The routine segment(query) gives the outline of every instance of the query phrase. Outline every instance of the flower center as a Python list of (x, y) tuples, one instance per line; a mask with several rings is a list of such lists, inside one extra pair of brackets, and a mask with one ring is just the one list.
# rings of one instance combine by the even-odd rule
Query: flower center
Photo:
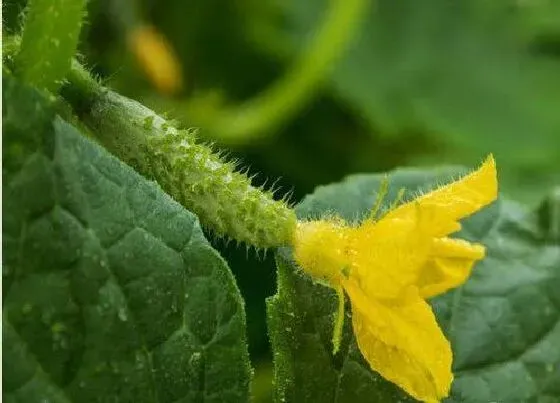
[(346, 250), (347, 242), (350, 228), (344, 225), (343, 221), (338, 221), (318, 220), (320, 221), (299, 222), (296, 230), (294, 242), (294, 256), (299, 266), (316, 280), (325, 282), (332, 286), (339, 285), (343, 277), (347, 277), (347, 273), (349, 266), (349, 262)]

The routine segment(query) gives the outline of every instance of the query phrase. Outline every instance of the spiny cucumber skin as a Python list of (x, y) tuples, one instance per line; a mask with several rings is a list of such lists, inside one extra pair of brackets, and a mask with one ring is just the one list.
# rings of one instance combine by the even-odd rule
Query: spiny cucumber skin
[(156, 180), (160, 186), (178, 202), (197, 215), (204, 226), (211, 228), (216, 235), (228, 237), (260, 249), (291, 245), (297, 221), (294, 211), (282, 201), (275, 201), (271, 193), (252, 186), (245, 175), (235, 172), (233, 164), (221, 160), (209, 147), (196, 143), (194, 134), (187, 130), (177, 130), (149, 109), (138, 103), (110, 91), (100, 94), (90, 111), (84, 118), (98, 136), (100, 141), (112, 152), (131, 165), (143, 175)]
[(160, 137), (150, 138), (148, 145), (149, 150), (146, 154), (151, 159), (148, 163), (151, 167), (153, 175), (165, 190), (174, 196), (182, 205), (187, 206), (200, 217), (202, 222), (209, 223), (217, 235), (228, 235), (259, 248), (265, 248), (290, 244), (296, 223), (295, 214), (284, 203), (273, 200), (271, 194), (251, 186), (247, 177), (234, 171), (232, 165), (223, 162), (206, 147), (194, 143), (190, 134), (182, 130)]

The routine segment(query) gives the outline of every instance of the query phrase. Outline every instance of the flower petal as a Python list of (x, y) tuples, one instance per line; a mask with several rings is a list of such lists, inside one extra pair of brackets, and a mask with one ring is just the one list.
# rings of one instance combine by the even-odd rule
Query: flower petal
[(420, 209), (420, 205), (412, 204), (412, 213), (403, 218), (397, 217), (383, 218), (379, 221), (368, 220), (349, 234), (349, 258), (351, 271), (350, 275), (356, 280), (363, 291), (369, 297), (380, 299), (399, 299), (403, 290), (417, 282), (422, 269), (426, 264), (431, 255), (433, 239), (430, 233), (430, 227), (437, 218), (435, 209), (431, 208)]
[(485, 249), (482, 245), (470, 243), (460, 239), (442, 238), (434, 239), (432, 252), (433, 256), (423, 268), (417, 283), (420, 293), (423, 298), (430, 298), (439, 294), (443, 293), (464, 283), (470, 275), (475, 262), (484, 258), (485, 254)]
[(418, 283), (420, 295), (424, 298), (431, 298), (461, 285), (467, 280), (471, 273), (475, 262), (468, 259), (446, 259), (436, 258), (428, 265)]
[(399, 386), (416, 399), (428, 402), (436, 402), (448, 395), (453, 377), (451, 370), (452, 354), (449, 343), (441, 331), (429, 306), (418, 294), (417, 289), (411, 288), (405, 299), (398, 304), (388, 305), (367, 297), (356, 282), (348, 280), (343, 283), (352, 304), (352, 319), (354, 331), (359, 348), (372, 369), (380, 373), (383, 377)]
[(494, 158), (491, 154), (479, 169), (455, 181), (423, 195), (408, 203), (404, 204), (389, 212), (383, 219), (389, 219), (397, 217), (403, 219), (414, 215), (415, 205), (420, 205), (420, 209), (426, 206), (436, 207), (439, 212), (439, 218), (432, 227), (432, 236), (444, 236), (458, 230), (459, 226), (457, 221), (472, 214), (496, 199), (498, 189), (496, 167)]
[(173, 48), (164, 36), (152, 26), (143, 24), (133, 28), (128, 34), (128, 46), (145, 72), (147, 76), (161, 93), (174, 94), (180, 91), (183, 86), (183, 82), (181, 72), (181, 64)]

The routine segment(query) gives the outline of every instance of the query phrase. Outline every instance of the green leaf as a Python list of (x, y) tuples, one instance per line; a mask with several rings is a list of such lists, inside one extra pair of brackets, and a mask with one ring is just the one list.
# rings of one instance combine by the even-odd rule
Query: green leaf
[[(551, 402), (560, 400), (560, 244), (557, 236), (558, 223), (539, 226), (536, 214), (528, 213), (516, 203), (500, 198), (497, 202), (463, 222), (464, 227), (459, 236), (484, 243), (488, 249), (488, 257), (477, 265), (469, 281), (464, 286), (431, 300), (439, 322), (453, 346), (455, 379), (448, 402)], [(371, 370), (361, 356), (351, 331), (350, 310), (348, 306), (341, 352), (333, 357), (331, 341), (336, 300), (334, 292), (328, 288), (314, 283), (297, 269), (287, 249), (277, 253), (278, 275), (278, 294), (268, 301), (269, 330), (274, 351), (276, 395), (278, 401), (392, 402), (413, 400)], [(319, 188), (296, 208), (299, 216), (317, 218), (329, 213), (337, 213), (348, 220), (354, 221), (367, 214), (374, 202), (383, 175), (355, 175), (340, 183)], [(420, 190), (427, 190), (456, 176), (461, 170), (457, 168), (443, 168), (438, 170), (403, 169), (391, 172), (389, 194), (385, 200), (385, 206), (389, 205), (401, 187), (406, 187), (409, 198)], [(559, 222), (557, 198), (551, 198), (545, 216)]]
[(227, 264), (206, 241), (195, 216), (183, 209), (153, 183), (149, 182), (85, 137), (55, 114), (38, 92), (5, 78), (3, 92), (4, 156), (3, 241), (3, 398), (8, 402), (197, 402), (238, 402), (247, 400), (250, 374), (246, 341), (243, 302)]
[[(444, 144), (452, 147), (455, 152), (470, 156), (492, 151), (500, 158), (524, 167), (558, 167), (560, 144), (557, 134), (560, 129), (560, 92), (559, 59), (538, 53), (530, 48), (525, 37), (527, 6), (500, 2), (431, 0), (427, 1), (403, 0), (374, 0), (365, 23), (344, 56), (334, 67), (330, 80), (331, 88), (354, 109), (357, 115), (365, 119), (373, 133), (389, 135), (419, 131), (427, 133)], [(294, 53), (303, 51), (310, 35), (324, 17), (328, 2), (324, 0), (282, 2), (289, 20)]]

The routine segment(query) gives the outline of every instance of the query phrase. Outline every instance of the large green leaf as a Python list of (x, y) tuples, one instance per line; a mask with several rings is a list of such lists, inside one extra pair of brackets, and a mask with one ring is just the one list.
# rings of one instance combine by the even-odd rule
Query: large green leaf
[[(370, 12), (354, 41), (334, 68), (329, 82), (332, 89), (354, 109), (376, 133), (396, 134), (411, 130), (428, 133), (441, 143), (454, 146), (456, 151), (469, 155), (492, 151), (502, 159), (526, 167), (558, 166), (560, 143), (560, 120), (557, 111), (560, 106), (560, 60), (530, 50), (525, 32), (527, 7), (508, 1), (495, 2), (464, 0), (450, 2), (446, 0), (373, 0)], [(321, 21), (329, 4), (326, 0), (282, 2), (289, 20), (294, 54), (304, 51), (305, 41)]]
[(239, 292), (226, 263), (204, 238), (197, 219), (151, 183), (81, 135), (70, 125), (55, 115), (39, 94), (11, 79), (5, 79), (3, 91), (4, 166), (3, 231), (3, 398), (8, 402), (238, 402), (247, 400), (250, 371), (245, 335), (245, 316)]
[[(560, 244), (556, 233), (560, 219), (558, 211), (539, 226), (537, 216), (526, 212), (516, 203), (500, 198), (497, 202), (463, 222), (463, 229), (459, 236), (484, 243), (488, 248), (488, 257), (477, 265), (472, 276), (465, 285), (431, 301), (439, 322), (453, 346), (455, 379), (448, 402), (551, 402), (560, 400), (560, 269)], [(288, 250), (278, 252), (278, 293), (268, 303), (269, 325), (275, 360), (276, 398), (280, 401), (388, 402), (412, 400), (371, 370), (360, 354), (352, 334), (348, 308), (341, 351), (333, 357), (331, 340), (336, 298), (330, 289), (314, 283), (295, 268)], [(319, 188), (299, 205), (297, 210), (300, 217), (316, 217), (335, 212), (348, 220), (358, 220), (372, 207), (382, 175), (357, 175), (337, 184)], [(455, 168), (430, 171), (414, 170), (398, 170), (390, 174), (390, 191), (386, 201), (390, 202), (403, 185), (410, 195), (443, 182), (460, 171)], [(555, 225), (550, 225), (551, 218), (557, 221)]]

